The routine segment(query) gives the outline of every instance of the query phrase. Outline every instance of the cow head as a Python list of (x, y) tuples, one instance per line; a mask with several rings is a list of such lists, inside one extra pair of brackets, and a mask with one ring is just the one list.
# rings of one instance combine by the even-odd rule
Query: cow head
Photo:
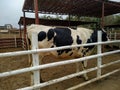
[[(87, 43), (93, 43), (98, 42), (98, 30), (94, 30), (90, 37), (89, 39), (88, 37)], [(109, 40), (107, 34), (104, 30), (101, 30), (102, 34), (102, 41), (108, 41)], [(86, 46), (83, 48), (88, 48), (90, 50), (94, 48), (94, 45), (90, 46)]]
[[(98, 31), (96, 29), (92, 34), (90, 38), (92, 39), (92, 42), (97, 42), (98, 40)], [(102, 33), (102, 41), (108, 41), (108, 37), (106, 31), (104, 31), (103, 29), (99, 31), (103, 32)]]
[(102, 41), (108, 41), (109, 39), (107, 33), (103, 28), (102, 30)]

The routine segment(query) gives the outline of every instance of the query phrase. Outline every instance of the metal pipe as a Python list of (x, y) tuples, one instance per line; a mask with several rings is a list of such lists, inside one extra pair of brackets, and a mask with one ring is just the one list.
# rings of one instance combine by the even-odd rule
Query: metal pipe
[(103, 78), (113, 74), (120, 71), (120, 69), (117, 69), (109, 73), (103, 75), (99, 78), (97, 78), (97, 77), (92, 79), (88, 81), (77, 85), (67, 89), (65, 90), (74, 90), (78, 88), (86, 85), (96, 81)]
[(14, 75), (28, 72), (33, 71), (39, 70), (40, 69), (44, 69), (57, 66), (63, 65), (70, 64), (78, 62), (84, 61), (89, 59), (90, 60), (94, 58), (101, 57), (115, 53), (116, 53), (120, 52), (120, 50), (116, 50), (116, 51), (107, 52), (102, 54), (98, 54), (90, 56), (80, 58), (76, 59), (68, 60), (57, 62), (46, 64), (32, 67), (30, 67), (22, 69), (12, 71), (0, 73), (0, 77), (4, 77)]
[(104, 7), (105, 2), (103, 0), (102, 5), (102, 13), (101, 24), (101, 28), (104, 28), (104, 11), (105, 5)]
[(39, 20), (38, 9), (39, 11), (38, 4), (38, 0), (34, 0), (34, 4), (35, 16), (35, 24), (39, 24)]
[(26, 48), (26, 35), (27, 31), (26, 26), (26, 15), (24, 11), (23, 12), (24, 21), (23, 19), (24, 29), (24, 42)]
[[(97, 60), (97, 68), (98, 66), (97, 77), (99, 78), (101, 75), (101, 67), (100, 69), (102, 62), (102, 57), (98, 57)], [(102, 52), (102, 45), (100, 44), (98, 45), (97, 46), (97, 54), (101, 54)], [(98, 42), (99, 42), (103, 41), (101, 40), (102, 36), (102, 32), (100, 31), (98, 31)]]
[[(88, 46), (102, 44), (106, 44), (115, 43), (119, 43), (120, 41), (120, 40), (115, 40), (117, 41), (111, 41), (103, 42), (93, 43), (85, 44), (77, 45), (67, 46), (52, 48), (48, 48), (40, 49), (30, 50), (24, 51), (10, 52), (4, 53), (0, 53), (0, 57), (5, 57), (14, 56), (23, 55), (36, 53), (43, 52), (53, 51), (58, 50), (71, 48), (84, 46)], [(120, 50), (116, 50), (119, 52)]]
[(51, 80), (47, 82), (46, 82), (36, 85), (24, 88), (18, 89), (16, 90), (31, 90), (44, 87), (49, 85), (54, 84), (60, 82), (64, 80), (73, 78), (77, 76), (79, 76), (86, 73), (96, 70), (97, 70), (97, 67), (93, 68), (91, 68), (80, 72), (68, 75), (57, 79)]
[(19, 27), (20, 33), (19, 31), (20, 35), (20, 38), (22, 38), (22, 36), (21, 25), (19, 23)]

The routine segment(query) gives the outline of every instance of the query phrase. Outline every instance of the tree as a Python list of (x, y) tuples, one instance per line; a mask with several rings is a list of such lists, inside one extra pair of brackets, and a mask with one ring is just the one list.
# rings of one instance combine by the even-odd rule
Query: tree
[(105, 20), (105, 25), (111, 25), (120, 24), (120, 14), (116, 15), (112, 15), (105, 17), (104, 22)]
[(115, 20), (116, 18), (115, 24), (120, 24), (120, 15), (116, 15)]
[(50, 19), (57, 20), (62, 20), (63, 19), (62, 16), (58, 15), (53, 16), (51, 15), (44, 15), (39, 18), (46, 19), (52, 20)]

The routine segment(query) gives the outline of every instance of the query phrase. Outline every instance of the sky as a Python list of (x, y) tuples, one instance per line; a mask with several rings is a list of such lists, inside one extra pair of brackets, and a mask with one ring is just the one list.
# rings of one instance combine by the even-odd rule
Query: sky
[[(18, 28), (19, 26), (18, 27), (18, 22), (21, 16), (23, 16), (22, 8), (24, 3), (24, 0), (0, 0), (0, 26), (4, 26), (6, 24), (12, 24), (12, 26)], [(110, 0), (112, 1), (116, 1), (120, 2), (120, 0)], [(29, 14), (28, 16), (30, 16)]]
[(14, 26), (12, 27), (17, 27), (18, 29), (18, 23), (20, 16), (23, 16), (22, 8), (23, 6), (24, 0), (0, 0), (0, 26), (4, 26), (4, 24), (11, 24)]
[(120, 0), (109, 0), (111, 1), (115, 1), (120, 2)]

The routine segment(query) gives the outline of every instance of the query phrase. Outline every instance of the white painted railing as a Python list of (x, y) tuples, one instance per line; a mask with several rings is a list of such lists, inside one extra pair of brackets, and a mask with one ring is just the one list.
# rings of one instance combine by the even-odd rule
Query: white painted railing
[[(120, 60), (115, 61), (110, 63), (104, 64), (102, 65), (101, 63), (102, 59), (101, 57), (112, 54), (117, 53), (119, 53), (120, 51), (120, 50), (113, 51), (109, 52), (101, 53), (101, 44), (119, 43), (120, 43), (120, 40), (113, 41), (101, 42), (100, 38), (99, 41), (100, 42), (87, 44), (78, 45), (66, 46), (62, 47), (42, 49), (38, 49), (38, 46), (35, 46), (32, 48), (34, 50), (22, 51), (14, 52), (2, 53), (1, 52), (0, 57), (17, 56), (19, 55), (32, 54), (33, 58), (33, 67), (30, 67), (17, 70), (6, 72), (0, 73), (0, 78), (13, 75), (19, 74), (32, 71), (34, 72), (33, 79), (33, 81), (34, 85), (32, 86), (27, 87), (19, 89), (17, 90), (31, 90), (35, 89), (33, 90), (40, 88), (56, 83), (61, 82), (61, 81), (69, 79), (77, 76), (82, 75), (89, 72), (96, 70), (97, 70), (97, 77), (83, 83), (80, 83), (80, 84), (73, 87), (66, 89), (69, 90), (73, 90), (77, 88), (85, 85), (100, 79), (104, 77), (108, 76), (116, 72), (120, 71), (120, 68), (117, 69), (113, 71), (103, 75), (101, 75), (101, 68), (103, 68), (113, 64), (120, 63)], [(69, 48), (71, 48), (83, 46), (89, 46), (91, 45), (97, 45), (98, 49), (98, 53), (95, 55), (93, 55), (89, 56), (76, 59), (67, 60), (58, 62), (50, 63), (48, 64), (38, 65), (39, 61), (38, 54), (38, 52), (45, 52), (57, 50)], [(98, 58), (97, 63), (98, 61), (97, 67), (92, 68), (76, 73), (71, 74), (57, 79), (52, 80), (42, 83), (40, 83), (39, 70), (42, 69), (58, 66), (63, 65), (79, 62), (92, 59), (94, 58)], [(33, 43), (36, 45), (38, 45), (34, 43), (37, 43), (37, 38), (36, 36), (38, 35), (33, 35), (34, 40), (32, 40), (32, 44)], [(99, 32), (98, 36), (99, 38), (101, 37), (101, 33)]]

